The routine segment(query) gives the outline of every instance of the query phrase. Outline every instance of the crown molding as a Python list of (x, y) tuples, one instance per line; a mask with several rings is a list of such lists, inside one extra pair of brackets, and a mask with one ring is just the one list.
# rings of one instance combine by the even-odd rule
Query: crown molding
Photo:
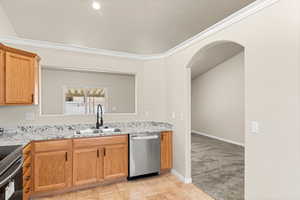
[(227, 28), (236, 23), (262, 10), (263, 9), (268, 7), (281, 0), (257, 0), (242, 9), (241, 9), (227, 17), (203, 31), (196, 35), (188, 39), (164, 53), (164, 57), (167, 57), (172, 55), (196, 43), (209, 37), (222, 30)]
[(130, 59), (136, 59), (140, 60), (151, 59), (155, 59), (160, 58), (160, 54), (146, 55), (130, 53), (118, 51), (109, 50), (103, 49), (93, 48), (77, 45), (61, 43), (52, 42), (37, 40), (27, 39), (16, 37), (0, 37), (0, 42), (7, 44), (23, 45), (27, 46), (38, 47), (42, 48), (53, 49), (69, 51), (84, 53), (90, 54), (94, 54), (106, 56), (111, 56)]
[(110, 56), (123, 58), (141, 60), (149, 60), (165, 58), (174, 54), (220, 31), (258, 12), (263, 9), (269, 7), (280, 0), (257, 0), (252, 3), (229, 16), (205, 30), (181, 43), (167, 51), (159, 54), (139, 54), (117, 51), (102, 49), (85, 47), (83, 46), (60, 43), (27, 39), (16, 37), (4, 37), (0, 38), (0, 42), (10, 44), (31, 46), (36, 47), (53, 49), (70, 51), (90, 54), (94, 54), (106, 56)]

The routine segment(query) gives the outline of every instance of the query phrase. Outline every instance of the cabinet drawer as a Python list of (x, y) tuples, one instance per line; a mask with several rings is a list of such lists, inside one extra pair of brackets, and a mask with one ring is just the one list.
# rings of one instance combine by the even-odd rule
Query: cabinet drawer
[(56, 151), (70, 149), (72, 146), (72, 141), (70, 140), (56, 140), (52, 141), (47, 141), (35, 142), (34, 145), (35, 152), (41, 152), (52, 151)]
[(31, 175), (31, 170), (32, 170), (31, 166), (27, 167), (24, 167), (23, 165), (23, 176), (28, 175), (29, 172)]
[(31, 175), (31, 169), (27, 170), (23, 173), (23, 186), (24, 186), (29, 182), (31, 182), (32, 176), (31, 178), (32, 173)]
[(31, 181), (26, 182), (23, 186), (23, 194), (25, 195), (29, 195), (32, 189), (31, 188)]
[(26, 157), (30, 156), (31, 152), (31, 144), (26, 145), (23, 149), (23, 154), (26, 160)]
[(120, 144), (127, 143), (128, 141), (128, 135), (120, 135), (116, 136), (106, 136), (100, 137), (86, 138), (74, 139), (73, 142), (73, 147), (76, 148), (81, 148), (95, 146), (99, 146), (113, 144)]
[(24, 158), (23, 169), (23, 171), (31, 167), (31, 159), (32, 161), (31, 157), (26, 157), (28, 158)]

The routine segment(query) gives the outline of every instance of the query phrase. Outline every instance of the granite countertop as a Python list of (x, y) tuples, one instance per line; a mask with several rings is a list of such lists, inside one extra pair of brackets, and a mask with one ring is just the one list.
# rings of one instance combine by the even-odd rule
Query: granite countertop
[(121, 132), (113, 132), (94, 134), (95, 133), (81, 134), (79, 135), (75, 133), (81, 130), (90, 129), (96, 126), (93, 124), (60, 125), (56, 125), (50, 126), (51, 125), (38, 126), (20, 126), (9, 128), (5, 128), (3, 133), (0, 136), (0, 146), (17, 145), (25, 145), (32, 141), (42, 140), (59, 139), (65, 139), (85, 137), (91, 137), (108, 136), (115, 135), (132, 134), (136, 134), (148, 132), (149, 133), (154, 132), (169, 131), (173, 128), (171, 124), (162, 122), (146, 121), (137, 121), (133, 122), (120, 122), (106, 123), (103, 125), (112, 128), (117, 128), (121, 130)]

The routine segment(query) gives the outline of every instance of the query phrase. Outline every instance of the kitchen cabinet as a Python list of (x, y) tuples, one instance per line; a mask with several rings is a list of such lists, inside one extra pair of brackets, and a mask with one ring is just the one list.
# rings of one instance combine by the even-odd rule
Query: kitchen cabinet
[(38, 74), (39, 67), (38, 65), (39, 59), (37, 55), (32, 53), (21, 50), (8, 47), (0, 44), (0, 105), (24, 105), (37, 104), (38, 90)]
[(173, 164), (173, 160), (172, 145), (173, 145), (172, 140), (172, 133), (171, 131), (161, 132), (161, 169), (162, 171), (166, 170), (170, 170), (172, 168)]
[(31, 192), (32, 192), (32, 164), (31, 143), (30, 143), (24, 147), (23, 150), (23, 161), (24, 159), (23, 166), (23, 200), (29, 200)]
[(77, 149), (73, 151), (73, 184), (76, 185), (80, 185), (92, 183), (103, 180), (103, 150), (102, 148), (98, 148), (93, 148)]
[(123, 177), (127, 177), (128, 175), (128, 145), (126, 144), (118, 144), (114, 145), (106, 145), (104, 148), (104, 179), (111, 179)]
[(73, 185), (82, 185), (100, 182), (107, 180), (117, 179), (118, 178), (127, 177), (128, 173), (128, 135), (122, 135), (118, 136), (112, 136), (92, 138), (82, 138), (73, 140)]
[(71, 152), (72, 142), (69, 140), (63, 140), (59, 141), (40, 142), (34, 143), (34, 186), (34, 192), (51, 191), (59, 189), (63, 189), (67, 187), (71, 186), (72, 174), (72, 156)]

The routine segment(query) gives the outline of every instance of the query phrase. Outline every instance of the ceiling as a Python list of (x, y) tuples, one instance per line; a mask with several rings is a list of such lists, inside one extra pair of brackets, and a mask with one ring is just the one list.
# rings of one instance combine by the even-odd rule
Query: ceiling
[(126, 52), (140, 54), (154, 54), (164, 52), (204, 30), (229, 15), (255, 1), (256, 0), (129, 0), (125, 1), (119, 0), (98, 0), (101, 5), (101, 9), (97, 11), (92, 9), (91, 5), (93, 0), (28, 0), (24, 1), (16, 0), (0, 0), (0, 2), (4, 9), (18, 36), (22, 38), (72, 44), (88, 47)]
[(219, 44), (210, 47), (199, 51), (193, 58), (190, 64), (189, 63), (189, 67), (191, 67), (191, 73), (192, 79), (194, 79), (199, 76), (216, 66), (231, 58), (244, 50), (244, 48), (238, 44), (231, 42), (227, 42)]

